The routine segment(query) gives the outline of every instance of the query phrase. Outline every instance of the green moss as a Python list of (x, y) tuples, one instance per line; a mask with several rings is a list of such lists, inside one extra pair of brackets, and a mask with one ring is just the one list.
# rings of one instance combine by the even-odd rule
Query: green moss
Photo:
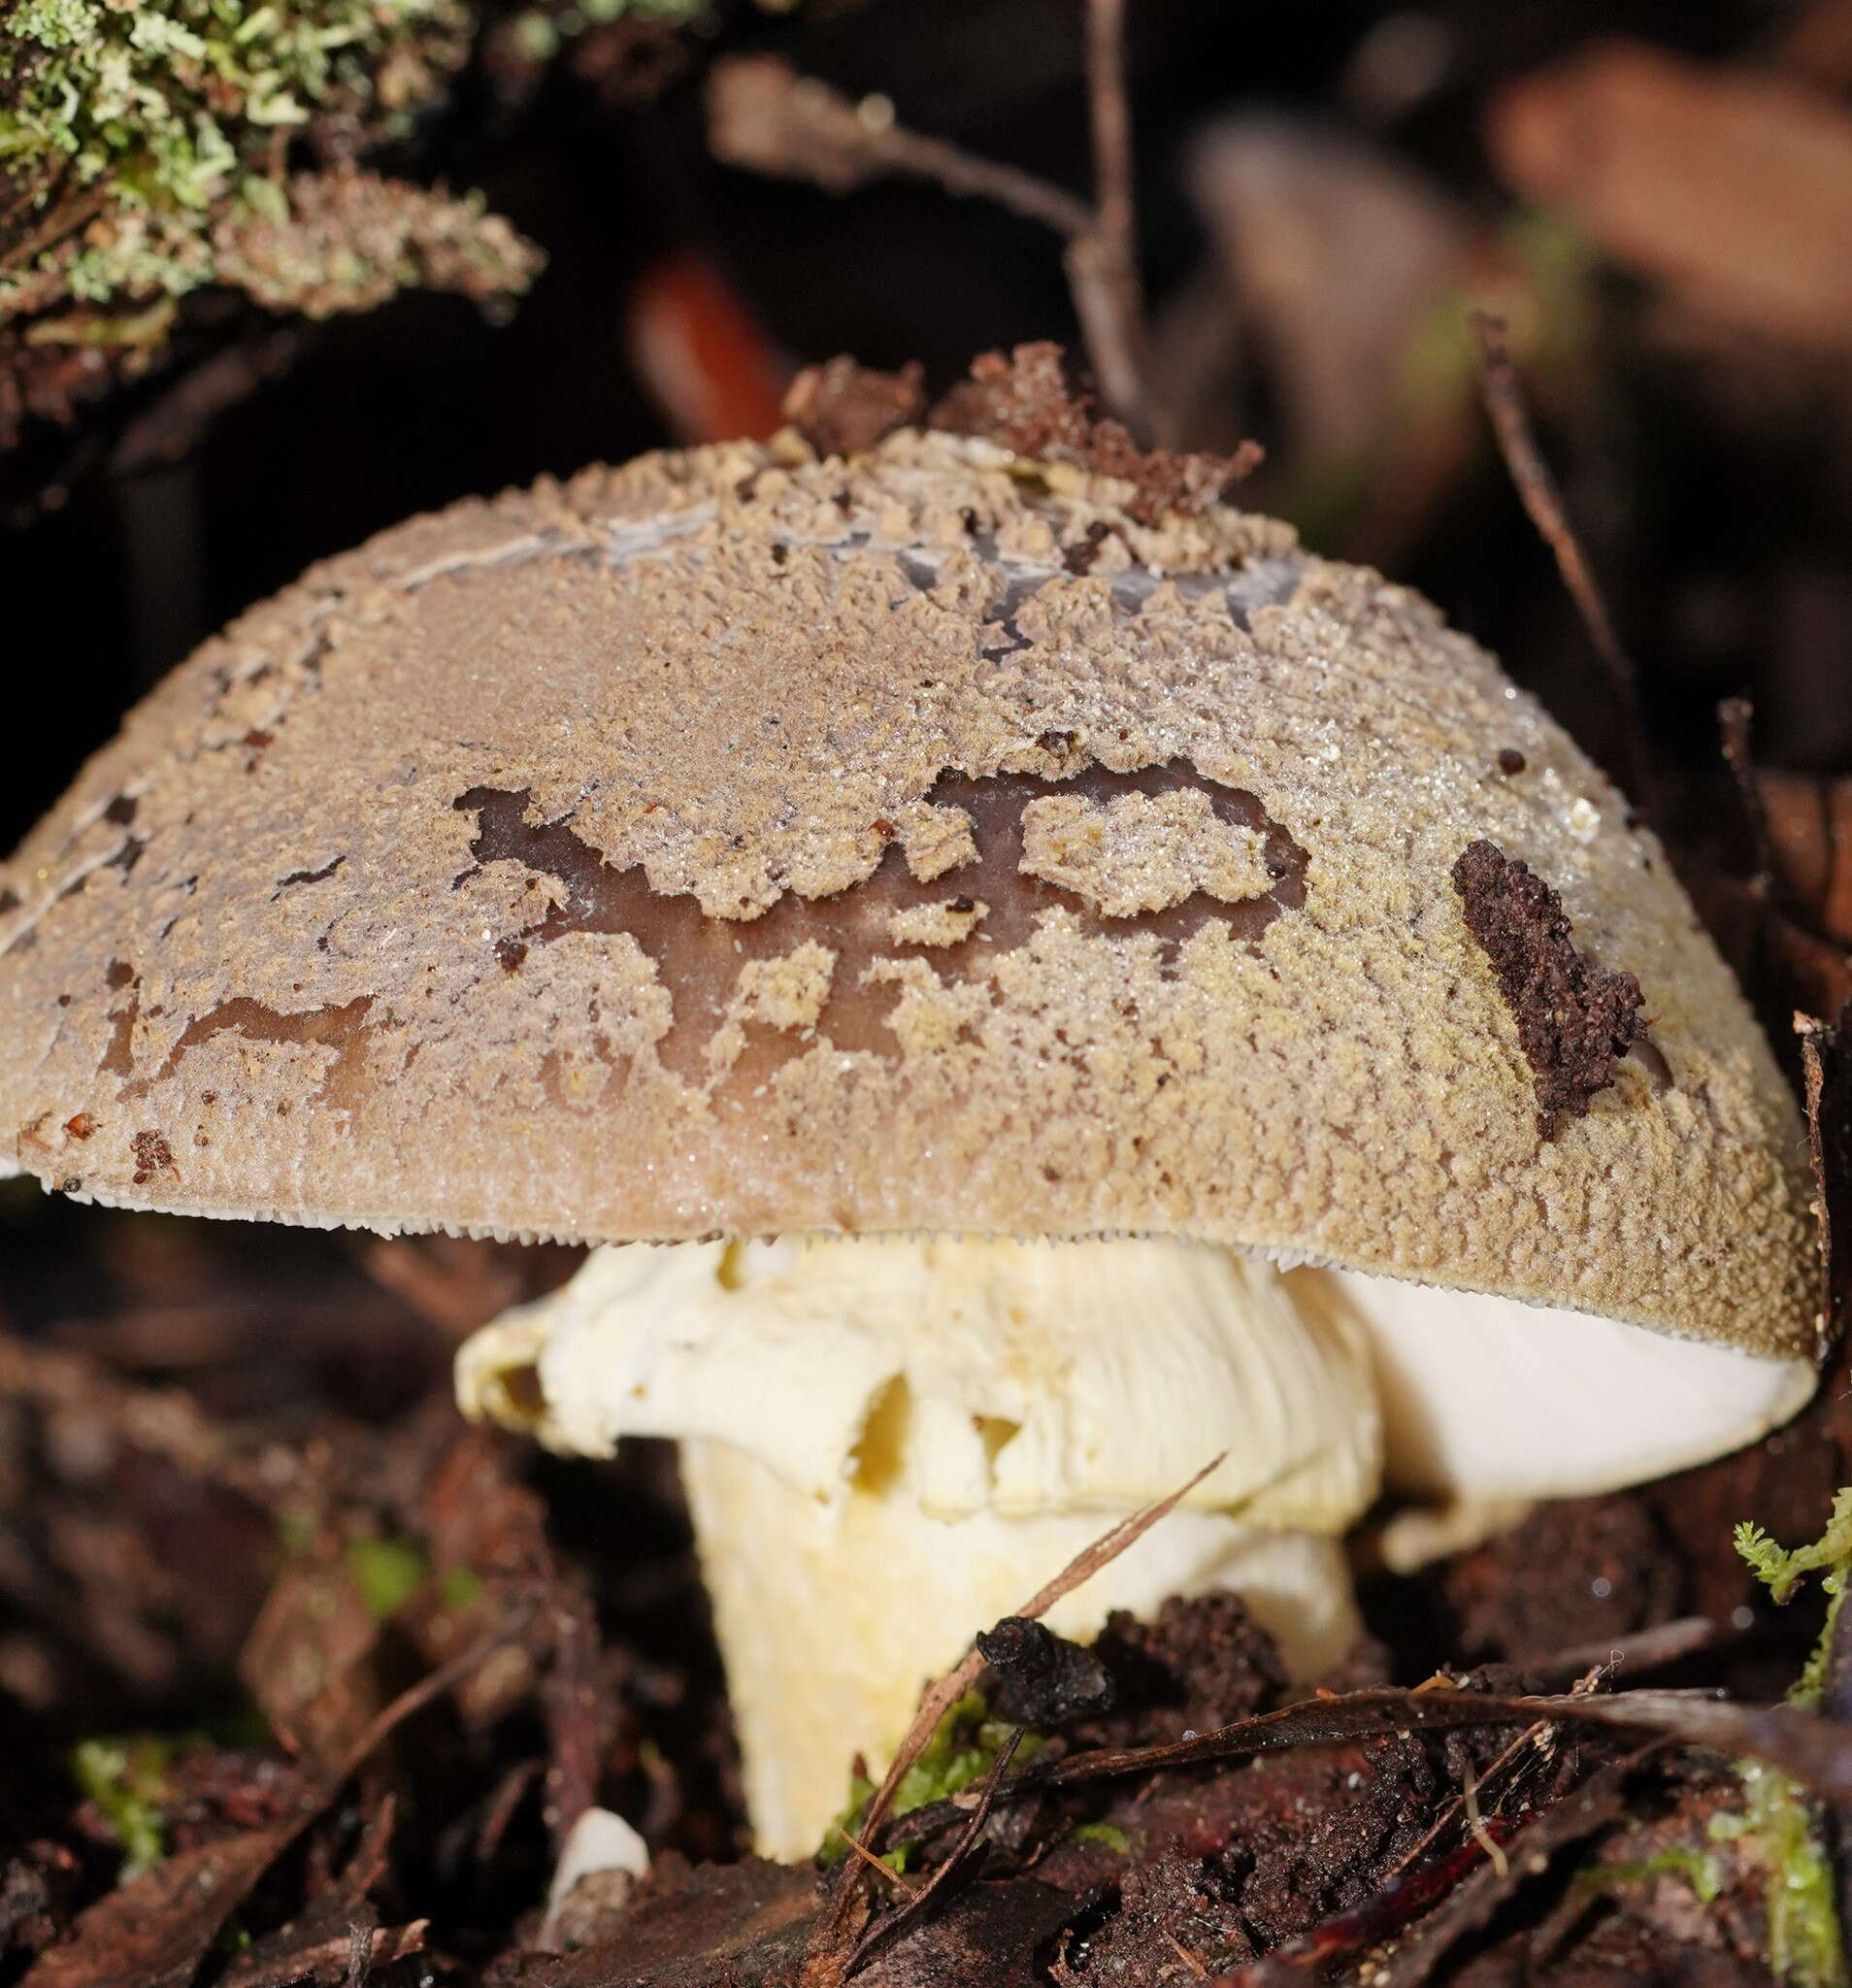
[(1130, 1854), (1130, 1840), (1125, 1832), (1115, 1825), (1104, 1821), (1077, 1825), (1072, 1832), (1072, 1840), (1077, 1843), (1099, 1843), (1122, 1857)]
[(70, 1757), (70, 1769), (77, 1785), (97, 1809), (122, 1852), (121, 1880), (126, 1881), (158, 1864), (166, 1853), (164, 1809), (169, 1798), (168, 1773), (176, 1749), (175, 1741), (157, 1735), (143, 1734), (124, 1738), (93, 1739), (78, 1743)]
[[(919, 1757), (901, 1779), (890, 1812), (895, 1819), (933, 1803), (945, 1800), (983, 1779), (989, 1773), (1014, 1727), (986, 1718), (987, 1705), (981, 1694), (972, 1691), (947, 1709)], [(858, 1833), (876, 1787), (865, 1776), (851, 1778), (848, 1804), (827, 1831), (817, 1857), (828, 1868), (848, 1854), (843, 1838)], [(1025, 1732), (1014, 1756), (1016, 1765), (1025, 1764), (1045, 1742), (1034, 1734)], [(905, 1848), (885, 1858), (895, 1870), (905, 1870)]]
[[(1712, 1839), (1731, 1842), (1764, 1868), (1769, 1966), (1797, 1988), (1843, 1988), (1847, 1978), (1832, 1867), (1821, 1843), (1815, 1807), (1801, 1785), (1779, 1770), (1753, 1762), (1736, 1766), (1747, 1801), (1745, 1813), (1712, 1818)], [(1796, 1549), (1783, 1549), (1756, 1525), (1746, 1522), (1736, 1528), (1735, 1546), (1778, 1603), (1786, 1603), (1806, 1574), (1817, 1573), (1830, 1599), (1826, 1622), (1801, 1676), (1788, 1694), (1791, 1704), (1816, 1708), (1823, 1694), (1828, 1657), (1852, 1561), (1852, 1489), (1838, 1491), (1820, 1539)]]
[(1822, 1590), (1829, 1598), (1827, 1617), (1819, 1639), (1801, 1676), (1789, 1694), (1790, 1702), (1810, 1708), (1817, 1706), (1823, 1694), (1828, 1654), (1846, 1589), (1848, 1571), (1852, 1569), (1852, 1486), (1836, 1493), (1828, 1523), (1819, 1540), (1796, 1549), (1783, 1549), (1754, 1523), (1739, 1524), (1735, 1535), (1736, 1548), (1779, 1605), (1788, 1602), (1802, 1577), (1813, 1573), (1823, 1574)]
[(1649, 1884), (1662, 1875), (1678, 1875), (1686, 1880), (1701, 1903), (1707, 1905), (1715, 1901), (1723, 1890), (1723, 1873), (1716, 1856), (1690, 1846), (1677, 1845), (1641, 1861), (1599, 1865), (1576, 1873), (1576, 1883), (1581, 1889), (1616, 1889)]
[(1846, 1978), (1833, 1871), (1819, 1839), (1813, 1806), (1799, 1784), (1776, 1769), (1746, 1762), (1736, 1768), (1748, 1801), (1745, 1814), (1714, 1816), (1709, 1829), (1714, 1841), (1732, 1841), (1764, 1867), (1769, 1966), (1797, 1988), (1842, 1988)]
[(376, 1620), (384, 1621), (396, 1613), (429, 1575), (429, 1564), (422, 1551), (413, 1541), (392, 1538), (353, 1541), (347, 1549), (347, 1561), (365, 1605)]

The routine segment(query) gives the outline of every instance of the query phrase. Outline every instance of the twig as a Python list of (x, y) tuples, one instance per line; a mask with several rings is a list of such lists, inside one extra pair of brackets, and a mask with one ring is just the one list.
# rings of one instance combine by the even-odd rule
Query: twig
[(1087, 0), (1087, 64), (1096, 162), (1097, 202), (1093, 205), (1020, 168), (978, 156), (898, 123), (886, 99), (874, 97), (856, 103), (772, 54), (740, 55), (718, 61), (709, 75), (709, 143), (718, 159), (764, 174), (803, 180), (842, 194), (892, 173), (919, 177), (956, 195), (984, 198), (1049, 228), (1067, 242), (1064, 261), (1091, 364), (1108, 406), (1143, 441), (1143, 320), (1136, 255), (1130, 120), (1123, 76), (1123, 0)]
[(847, 1850), (870, 1870), (893, 1884), (904, 1893), (912, 1897), (918, 1896), (917, 1889), (904, 1875), (865, 1846), (859, 1839), (844, 1830), (843, 1836)]
[(1535, 1676), (1553, 1679), (1576, 1677), (1594, 1666), (1638, 1670), (1665, 1667), (1706, 1648), (1718, 1639), (1718, 1624), (1706, 1616), (1688, 1616), (1654, 1625), (1632, 1635), (1565, 1648), (1540, 1662), (1524, 1667)]
[[(1476, 1839), (1484, 1835), (1483, 1819), (1476, 1812), (1476, 1794), (1527, 1748), (1535, 1747), (1551, 1730), (1546, 1723), (1530, 1724), (1497, 1755), (1475, 1781), (1469, 1778), (1462, 1795), (1452, 1798), (1431, 1827), (1385, 1874), (1384, 1883), (1396, 1881), (1422, 1858), (1464, 1809), (1474, 1826), (1472, 1833)], [(1472, 1795), (1472, 1806), (1467, 1805), (1467, 1790)]]
[[(975, 1645), (955, 1668), (924, 1693), (914, 1718), (865, 1814), (860, 1833), (862, 1847), (870, 1847), (889, 1811), (902, 1780), (929, 1742), (945, 1713), (966, 1694), (985, 1666)], [(1080, 1552), (1060, 1574), (1014, 1614), (1037, 1619), (1058, 1601), (1125, 1551), (1221, 1465), (1219, 1454), (1174, 1493), (1118, 1524)], [(800, 1988), (842, 1988), (851, 1957), (846, 1935), (857, 1905), (859, 1865), (843, 1865), (812, 1933), (803, 1966)]]
[(1751, 852), (1758, 877), (1769, 878), (1773, 872), (1767, 810), (1756, 779), (1751, 743), (1753, 710), (1748, 698), (1735, 697), (1721, 701), (1717, 709), (1723, 754), (1736, 788), (1750, 840)]
[(1490, 1835), (1478, 1803), (1479, 1782), (1468, 1770), (1463, 1772), (1461, 1801), (1471, 1835), (1485, 1854), (1501, 1880), (1508, 1874), (1508, 1864), (1505, 1851)]
[(530, 1625), (532, 1611), (523, 1611), (399, 1694), (372, 1720), (317, 1792), (318, 1803), (324, 1806), (331, 1791), (350, 1776), (400, 1724), (466, 1676), (499, 1649), (519, 1637)]
[(1550, 547), (1594, 646), (1616, 689), (1631, 705), (1636, 687), (1635, 670), (1616, 633), (1600, 587), (1571, 525), (1555, 479), (1537, 443), (1506, 343), (1505, 319), (1476, 308), (1470, 318), (1478, 346), (1481, 391), (1506, 464), (1528, 515)]
[(1131, 119), (1125, 82), (1124, 42), (1125, 0), (1086, 0), (1086, 61), (1095, 181), (1095, 215), (1091, 230), (1071, 245), (1065, 258), (1076, 308), (1101, 390), (1108, 406), (1142, 440), (1146, 440), (1142, 297), (1138, 269)]
[(895, 121), (883, 99), (869, 99), (858, 105), (815, 79), (802, 76), (780, 58), (770, 55), (743, 55), (722, 59), (711, 71), (708, 101), (711, 146), (721, 160), (766, 174), (807, 180), (840, 194), (889, 173), (918, 176), (956, 195), (984, 198), (1069, 238), (1089, 233), (1097, 223), (1088, 204), (1028, 171), (970, 153), (953, 144), (920, 134)]
[(848, 1962), (845, 1978), (853, 1975), (879, 1951), (894, 1942), (922, 1919), (947, 1888), (983, 1833), (1004, 1777), (1024, 1736), (1024, 1728), (1013, 1729), (994, 1760), (976, 1805), (952, 1848), (924, 1888), (915, 1893), (907, 1905), (870, 1929), (860, 1940)]

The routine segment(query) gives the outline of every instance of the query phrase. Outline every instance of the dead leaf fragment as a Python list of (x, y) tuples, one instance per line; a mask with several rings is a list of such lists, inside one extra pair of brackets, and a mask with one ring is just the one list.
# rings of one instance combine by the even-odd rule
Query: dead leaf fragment
[(176, 1854), (98, 1901), (81, 1915), (71, 1938), (48, 1949), (27, 1974), (20, 1988), (186, 1988), (220, 1930), (301, 1826), (299, 1818)]
[(1568, 61), (1524, 78), (1494, 100), (1485, 119), (1488, 145), (1499, 171), (1519, 196), (1565, 213), (1612, 258), (1718, 318), (1814, 350), (1845, 350), (1852, 342), (1852, 117), (1828, 96), (1791, 78), (1739, 66), (1711, 69), (1641, 44), (1615, 40), (1596, 43)]

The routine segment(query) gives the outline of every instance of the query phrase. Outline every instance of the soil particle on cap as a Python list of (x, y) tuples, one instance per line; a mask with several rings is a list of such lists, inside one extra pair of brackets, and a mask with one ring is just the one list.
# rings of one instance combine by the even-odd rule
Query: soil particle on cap
[(1229, 456), (1141, 448), (1121, 422), (1101, 415), (1091, 396), (1073, 380), (1063, 348), (1047, 341), (1018, 346), (1009, 354), (987, 352), (973, 362), (970, 379), (954, 387), (934, 408), (927, 421), (931, 427), (992, 441), (1019, 455), (1071, 463), (1134, 485), (1125, 512), (1137, 521), (1154, 526), (1169, 513), (1200, 514), (1219, 501), (1261, 461), (1260, 446), (1248, 441)]
[(785, 417), (822, 456), (845, 456), (868, 451), (900, 428), (917, 424), (926, 408), (920, 364), (912, 361), (894, 374), (864, 367), (845, 354), (799, 372), (782, 404)]
[(1499, 750), (1497, 762), (1500, 772), (1509, 778), (1525, 772), (1528, 763), (1526, 755), (1521, 751), (1511, 747), (1505, 747)]
[(1642, 997), (1637, 977), (1593, 963), (1576, 950), (1559, 894), (1524, 863), (1509, 858), (1490, 841), (1471, 842), (1453, 866), (1450, 878), (1462, 898), (1467, 925), (1494, 967), (1501, 992), (1517, 1024), (1520, 1044), (1534, 1071), (1540, 1135), (1553, 1139), (1565, 1116), (1585, 1114), (1592, 1096), (1612, 1083), (1615, 1061), (1646, 1033), (1640, 1014)]

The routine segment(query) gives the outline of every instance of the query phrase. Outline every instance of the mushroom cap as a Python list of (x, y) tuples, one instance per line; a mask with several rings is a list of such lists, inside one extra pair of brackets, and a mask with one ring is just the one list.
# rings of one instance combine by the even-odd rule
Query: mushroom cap
[[(0, 1153), (66, 1191), (130, 1206), (296, 1222), (603, 1241), (779, 1233), (1166, 1234), (1586, 1310), (1784, 1357), (1813, 1350), (1809, 1194), (1797, 1111), (1743, 1001), (1651, 838), (1566, 733), (1422, 599), (1370, 572), (1304, 555), (1286, 526), (1226, 509), (1140, 524), (1121, 483), (951, 435), (900, 433), (869, 456), (817, 460), (796, 438), (657, 456), (413, 521), (314, 570), (202, 647), (134, 712), (0, 875)], [(1517, 1024), (1449, 877), (1465, 846), (1484, 839), (1556, 888), (1585, 955), (1639, 977), (1654, 1046), (1545, 1138)]]

